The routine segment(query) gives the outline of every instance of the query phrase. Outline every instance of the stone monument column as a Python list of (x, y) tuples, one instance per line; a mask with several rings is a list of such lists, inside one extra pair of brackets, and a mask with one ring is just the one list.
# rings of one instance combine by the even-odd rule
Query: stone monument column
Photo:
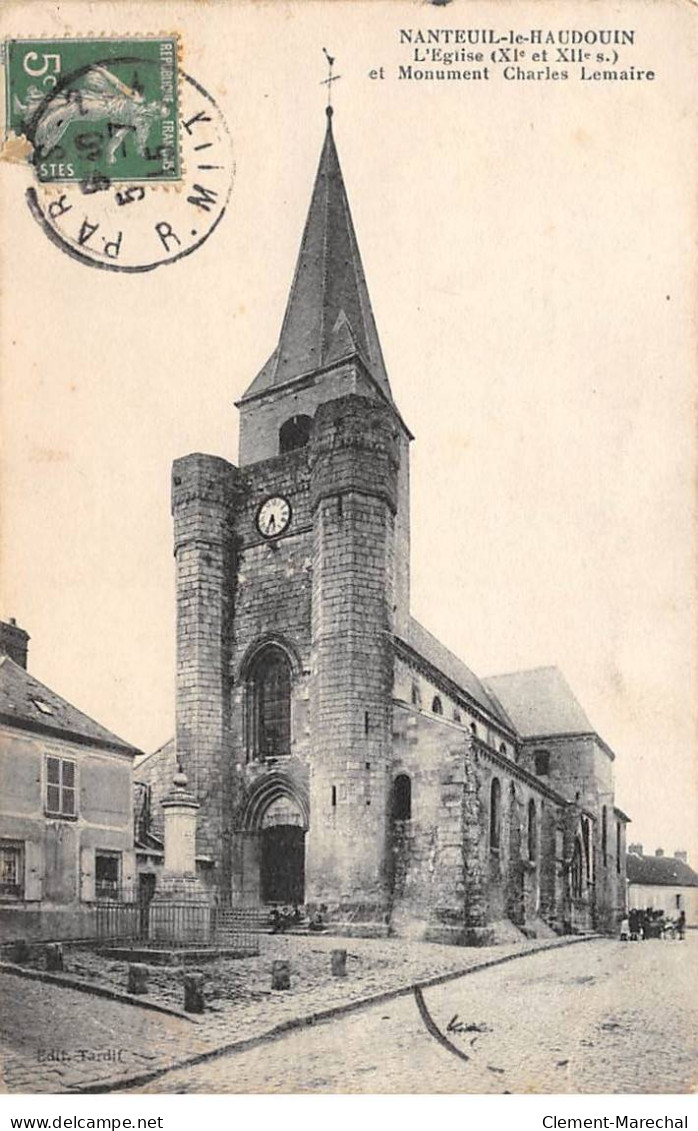
[(149, 938), (175, 943), (190, 942), (208, 942), (211, 934), (213, 901), (211, 894), (204, 886), (196, 873), (196, 837), (197, 815), (200, 807), (194, 796), (187, 789), (188, 779), (180, 767), (174, 777), (172, 790), (161, 802), (164, 813), (164, 870), (158, 881), (155, 894), (150, 906)]
[(179, 877), (196, 876), (196, 836), (197, 814), (200, 806), (193, 795), (187, 791), (188, 779), (180, 768), (173, 778), (173, 789), (166, 795), (161, 804), (164, 811), (164, 874)]

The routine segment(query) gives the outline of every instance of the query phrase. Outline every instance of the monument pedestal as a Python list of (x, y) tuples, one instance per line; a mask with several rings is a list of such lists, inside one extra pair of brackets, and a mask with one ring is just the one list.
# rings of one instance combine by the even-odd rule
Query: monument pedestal
[(177, 945), (209, 943), (213, 926), (213, 899), (196, 874), (196, 824), (199, 805), (192, 794), (187, 792), (187, 777), (180, 769), (174, 778), (172, 791), (162, 802), (164, 813), (164, 871), (157, 884), (156, 891), (149, 908), (149, 939)]

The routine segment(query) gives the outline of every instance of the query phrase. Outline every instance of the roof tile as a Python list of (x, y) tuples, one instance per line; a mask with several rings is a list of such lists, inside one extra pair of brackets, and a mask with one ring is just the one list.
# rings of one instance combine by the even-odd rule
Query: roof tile
[(698, 887), (698, 874), (685, 862), (675, 857), (667, 856), (645, 856), (630, 852), (627, 855), (627, 876), (630, 883), (661, 886), (679, 886)]
[(134, 754), (140, 753), (137, 749), (97, 723), (43, 684), (7, 655), (0, 659), (0, 715), (5, 722), (23, 729), (49, 731), (68, 738)]
[(594, 728), (573, 693), (561, 671), (555, 665), (488, 677), (482, 681), (486, 688), (495, 696), (522, 737), (548, 736), (579, 733), (594, 733)]

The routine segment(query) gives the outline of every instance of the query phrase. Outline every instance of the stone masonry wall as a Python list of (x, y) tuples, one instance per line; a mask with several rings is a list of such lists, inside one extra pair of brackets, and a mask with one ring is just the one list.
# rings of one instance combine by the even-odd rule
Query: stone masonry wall
[[(245, 692), (247, 669), (256, 649), (272, 639), (283, 645), (291, 658), (294, 675), (292, 699), (292, 753), (308, 757), (308, 695), (307, 678), (310, 666), (312, 569), (312, 530), (309, 503), (308, 449), (301, 449), (245, 469), (246, 493), (235, 517), (238, 546), (235, 613), (231, 642), (230, 669), (233, 699), (232, 707), (231, 764), (244, 767), (252, 755), (247, 740), (245, 721)], [(267, 497), (281, 495), (291, 503), (292, 517), (286, 534), (272, 541), (265, 540), (256, 528), (256, 516), (260, 505)]]
[(285, 421), (296, 415), (314, 416), (319, 405), (352, 394), (357, 394), (376, 400), (380, 399), (377, 390), (360, 365), (350, 361), (331, 370), (309, 375), (307, 379), (295, 381), (292, 386), (269, 390), (264, 396), (240, 404), (240, 422), (239, 463), (243, 468), (279, 456), (279, 429)]
[(313, 750), (310, 784), (311, 816), (307, 857), (307, 901), (331, 906), (337, 918), (350, 916), (383, 922), (387, 909), (387, 821), (391, 744), (392, 648), (394, 521), (397, 499), (397, 427), (392, 411), (364, 398), (350, 397), (321, 406), (316, 413), (310, 451), (313, 518), (313, 569), (311, 710)]
[(392, 782), (400, 774), (407, 774), (411, 782), (411, 816), (409, 820), (391, 821), (392, 893), (390, 931), (398, 936), (462, 942), (465, 923), (465, 879), (464, 808), (470, 800), (466, 784), (466, 766), (470, 735), (446, 720), (419, 713), (396, 701), (393, 716), (393, 759)]
[[(502, 929), (497, 925), (508, 921), (520, 927), (538, 929), (541, 918), (561, 929), (564, 861), (561, 839), (559, 862), (555, 853), (564, 825), (564, 807), (507, 764), (468, 732), (468, 726), (422, 712), (401, 700), (394, 701), (393, 744), (393, 780), (400, 772), (410, 775), (412, 789), (412, 819), (392, 825), (392, 901), (391, 928), (395, 933), (459, 942), (485, 942)], [(501, 790), (501, 825), (499, 848), (490, 846), (490, 794), (493, 777), (499, 778)], [(534, 818), (532, 842), (529, 846), (528, 823), (532, 802)]]
[(515, 745), (510, 734), (492, 718), (487, 718), (481, 706), (474, 712), (464, 695), (457, 697), (447, 690), (448, 682), (438, 683), (428, 677), (423, 670), (418, 670), (400, 657), (396, 655), (395, 668), (394, 697), (413, 707), (415, 697), (420, 713), (434, 716), (433, 704), (436, 696), (439, 700), (443, 719), (462, 724), (465, 729), (483, 738), (488, 745), (510, 757), (515, 755)]
[[(536, 782), (521, 777), (513, 766), (510, 770), (480, 747), (482, 767), (481, 778), (481, 804), (486, 815), (486, 834), (482, 837), (481, 850), (486, 868), (489, 917), (492, 922), (507, 919), (519, 927), (534, 927), (541, 919), (553, 927), (559, 926), (559, 901), (561, 894), (554, 881), (556, 832), (562, 829), (565, 818), (565, 808), (562, 803), (536, 788)], [(490, 805), (492, 782), (495, 777), (500, 781), (501, 793), (500, 843), (498, 848), (491, 846)], [(531, 802), (534, 810), (535, 832), (533, 852), (529, 851), (528, 826)]]
[(211, 857), (215, 861), (214, 882), (219, 883), (227, 868), (222, 817), (230, 802), (225, 764), (230, 743), (230, 719), (228, 687), (230, 656), (230, 630), (234, 609), (235, 544), (230, 512), (239, 486), (237, 469), (219, 457), (195, 454), (174, 461), (172, 480), (172, 500), (177, 592), (176, 753), (189, 777), (190, 788), (201, 805), (198, 825), (197, 852)]
[[(573, 803), (589, 810), (594, 816), (594, 888), (592, 904), (593, 923), (596, 928), (611, 933), (616, 931), (625, 906), (625, 885), (622, 861), (620, 871), (616, 865), (613, 765), (611, 758), (593, 734), (564, 736), (526, 741), (522, 753), (522, 764), (534, 772), (536, 751), (546, 750), (550, 756), (550, 774), (543, 780)], [(604, 839), (604, 809), (605, 813), (606, 835)]]
[[(226, 817), (225, 834), (231, 842), (232, 866), (232, 889), (235, 897), (255, 901), (260, 898), (259, 873), (260, 846), (258, 833), (245, 827), (247, 806), (251, 796), (268, 780), (282, 778), (306, 792), (310, 751), (309, 684), (311, 639), (312, 525), (309, 503), (308, 449), (300, 449), (244, 467), (243, 476), (246, 488), (235, 514), (238, 555), (235, 612), (231, 641), (230, 671), (231, 693), (231, 729), (229, 763), (231, 786), (231, 805)], [(248, 669), (259, 649), (272, 642), (283, 648), (290, 661), (292, 673), (291, 704), (291, 746), (289, 755), (266, 761), (256, 759), (248, 714)], [(282, 496), (291, 504), (291, 521), (284, 535), (271, 541), (262, 538), (255, 522), (260, 505), (271, 496)]]

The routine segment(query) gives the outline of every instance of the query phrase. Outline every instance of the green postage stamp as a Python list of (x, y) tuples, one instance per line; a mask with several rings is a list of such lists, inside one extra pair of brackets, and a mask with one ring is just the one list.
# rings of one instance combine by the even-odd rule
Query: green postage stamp
[(178, 38), (160, 38), (13, 40), (6, 42), (7, 132), (26, 138), (33, 148), (32, 160), (40, 182), (77, 182), (96, 189), (114, 182), (175, 181), (181, 177), (178, 126)]

